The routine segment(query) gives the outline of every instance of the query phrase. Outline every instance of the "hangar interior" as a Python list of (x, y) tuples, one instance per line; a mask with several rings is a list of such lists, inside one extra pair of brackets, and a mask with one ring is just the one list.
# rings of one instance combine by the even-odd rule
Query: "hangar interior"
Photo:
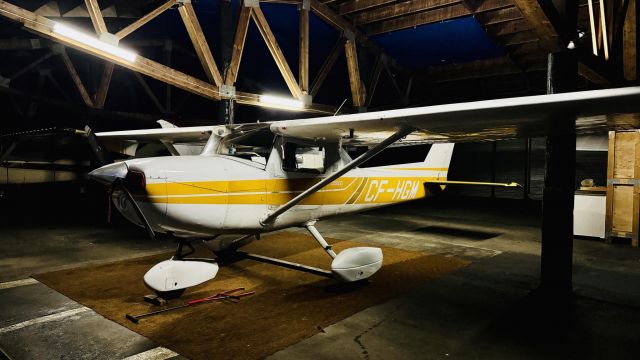
[[(550, 125), (535, 136), (505, 135), (456, 143), (447, 174), (449, 181), (519, 183), (515, 186), (448, 186), (436, 196), (370, 211), (339, 215), (318, 222), (317, 228), (337, 250), (365, 246), (382, 247), (386, 263), (367, 281), (347, 284), (249, 259), (220, 258), (217, 278), (194, 287), (167, 305), (149, 305), (142, 297), (153, 292), (141, 278), (152, 265), (173, 255), (178, 240), (169, 234), (150, 239), (145, 229), (131, 223), (112, 200), (113, 192), (86, 175), (105, 164), (92, 134), (111, 131), (247, 124), (306, 119), (498, 99), (637, 86), (637, 1), (631, 0), (0, 0), (0, 179), (0, 359), (80, 358), (85, 359), (335, 358), (339, 359), (430, 358), (595, 358), (636, 359), (640, 357), (640, 254), (638, 248), (640, 213), (640, 137), (637, 115), (622, 126), (605, 124), (582, 131), (574, 125)], [(329, 260), (302, 226), (266, 234), (246, 247), (250, 251), (323, 269)], [(423, 162), (433, 145), (388, 147), (361, 165), (362, 169)], [(177, 149), (157, 140), (111, 155), (117, 159), (171, 157)], [(248, 296), (190, 306), (188, 301), (242, 287)], [(124, 316), (186, 304), (186, 308), (172, 310), (134, 322)], [(354, 144), (343, 147), (353, 159), (369, 152), (370, 146)], [(194, 243), (196, 256), (212, 257), (207, 246)]]

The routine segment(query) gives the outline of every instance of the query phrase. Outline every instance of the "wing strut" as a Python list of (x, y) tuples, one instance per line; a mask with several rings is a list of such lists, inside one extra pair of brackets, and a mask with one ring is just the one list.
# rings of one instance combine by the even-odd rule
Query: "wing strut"
[(260, 222), (263, 226), (269, 226), (282, 214), (309, 196), (316, 192), (354, 168), (368, 160), (392, 144), (414, 131), (414, 129), (409, 127), (403, 127), (377, 145), (367, 151), (340, 169), (311, 187), (263, 218)]

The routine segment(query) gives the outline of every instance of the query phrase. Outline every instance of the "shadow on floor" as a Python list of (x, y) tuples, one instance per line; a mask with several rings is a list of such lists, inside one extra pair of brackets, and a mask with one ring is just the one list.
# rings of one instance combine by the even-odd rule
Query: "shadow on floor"
[(466, 240), (479, 241), (487, 240), (495, 237), (501, 235), (500, 233), (489, 232), (473, 230), (442, 226), (428, 226), (413, 230), (414, 232), (418, 232), (428, 234), (445, 236), (448, 237), (461, 238)]

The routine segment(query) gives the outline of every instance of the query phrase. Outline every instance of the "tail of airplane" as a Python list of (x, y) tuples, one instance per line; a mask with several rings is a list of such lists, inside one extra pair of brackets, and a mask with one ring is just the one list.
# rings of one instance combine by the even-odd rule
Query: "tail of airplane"
[(424, 161), (426, 167), (431, 170), (435, 170), (439, 171), (439, 177), (443, 177), (446, 178), (451, 160), (454, 147), (455, 144), (451, 143), (437, 143), (432, 145), (428, 154)]

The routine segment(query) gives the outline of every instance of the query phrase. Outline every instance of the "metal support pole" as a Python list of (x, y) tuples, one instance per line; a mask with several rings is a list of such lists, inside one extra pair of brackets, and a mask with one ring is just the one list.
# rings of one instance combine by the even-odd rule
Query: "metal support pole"
[(524, 178), (523, 195), (523, 199), (528, 200), (529, 198), (531, 181), (531, 144), (532, 146), (531, 138), (527, 138), (525, 141), (525, 147), (526, 145), (525, 151)]
[[(495, 141), (491, 142), (491, 167), (490, 165), (491, 171), (491, 182), (494, 183), (496, 182), (496, 163), (497, 147), (497, 143), (498, 142)], [(491, 198), (494, 199), (495, 197), (495, 187), (491, 187)]]
[[(573, 212), (575, 181), (575, 148), (576, 144), (575, 125), (575, 119), (569, 116), (550, 119), (550, 132), (546, 144), (546, 165), (543, 195), (542, 242), (541, 263), (541, 282), (540, 287), (544, 294), (552, 295), (548, 299), (553, 299), (554, 307), (569, 303), (572, 291)], [(577, 79), (577, 60), (575, 54), (571, 52), (549, 54), (547, 92), (552, 93), (566, 92), (575, 88)]]
[(304, 199), (327, 185), (340, 177), (352, 169), (360, 165), (374, 156), (392, 144), (414, 131), (414, 128), (400, 128), (392, 135), (347, 164), (343, 167), (296, 196), (291, 200), (281, 206), (273, 212), (265, 216), (260, 222), (264, 226), (268, 226), (274, 222), (279, 216), (290, 209)]
[[(230, 66), (232, 55), (234, 39), (235, 27), (231, 1), (227, 0), (218, 1), (219, 11), (219, 22), (218, 20), (220, 38), (218, 42), (219, 46), (218, 53), (221, 53), (223, 74), (226, 74), (226, 69)], [(234, 100), (230, 99), (222, 99), (219, 103), (219, 113), (220, 119), (224, 121), (224, 124), (234, 124)]]
[(304, 225), (305, 227), (311, 234), (325, 251), (333, 260), (337, 255), (332, 249), (332, 246), (327, 243), (326, 241), (318, 231), (315, 227), (315, 225), (316, 221), (311, 221)]

